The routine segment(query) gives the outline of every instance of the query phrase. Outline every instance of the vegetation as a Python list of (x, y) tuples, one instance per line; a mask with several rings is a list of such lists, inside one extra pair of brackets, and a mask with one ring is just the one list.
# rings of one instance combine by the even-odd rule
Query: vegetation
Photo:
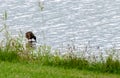
[(0, 77), (3, 78), (57, 78), (55, 77), (60, 78), (119, 78), (120, 76), (120, 75), (114, 74), (103, 73), (93, 72), (88, 71), (84, 70), (80, 70), (82, 71), (75, 69), (67, 69), (60, 67), (44, 66), (39, 64), (33, 63), (21, 63), (19, 62), (15, 63), (3, 61), (1, 61), (0, 64)]

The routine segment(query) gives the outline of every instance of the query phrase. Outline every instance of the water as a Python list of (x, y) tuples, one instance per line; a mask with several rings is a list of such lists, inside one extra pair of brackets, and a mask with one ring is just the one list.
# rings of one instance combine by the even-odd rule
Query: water
[[(114, 46), (115, 44), (119, 49), (120, 45), (120, 0), (44, 0), (44, 10), (40, 12), (40, 9), (38, 5), (39, 0), (0, 0), (0, 21), (1, 21), (2, 21), (3, 14), (5, 10), (6, 10), (8, 14), (8, 18), (6, 22), (12, 35), (17, 35), (20, 30), (24, 33), (28, 31), (33, 31), (37, 37), (38, 43), (40, 45), (45, 43), (54, 47), (55, 48), (61, 47), (66, 45), (72, 42), (77, 46), (87, 45), (90, 41), (90, 45), (95, 48), (98, 46), (102, 48), (110, 48)], [(3, 24), (0, 22), (0, 26), (2, 29)]]

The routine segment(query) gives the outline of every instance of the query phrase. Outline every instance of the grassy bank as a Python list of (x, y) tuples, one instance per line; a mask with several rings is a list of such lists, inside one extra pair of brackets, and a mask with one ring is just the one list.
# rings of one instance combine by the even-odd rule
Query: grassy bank
[(19, 63), (3, 62), (4, 61), (0, 62), (0, 77), (3, 78), (57, 78), (55, 77), (60, 78), (119, 78), (120, 76), (120, 75), (112, 74), (105, 73), (91, 72), (86, 70), (70, 69), (66, 69), (61, 67), (57, 67), (45, 66), (37, 64), (31, 63)]

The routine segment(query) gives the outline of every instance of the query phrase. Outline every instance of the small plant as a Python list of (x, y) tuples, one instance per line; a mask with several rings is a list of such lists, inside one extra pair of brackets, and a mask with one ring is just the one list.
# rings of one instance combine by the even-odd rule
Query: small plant
[(40, 1), (39, 0), (38, 5), (40, 9), (40, 11), (43, 11), (44, 7), (44, 5), (42, 1)]
[(3, 20), (7, 20), (8, 16), (8, 14), (6, 10), (5, 10), (3, 14)]

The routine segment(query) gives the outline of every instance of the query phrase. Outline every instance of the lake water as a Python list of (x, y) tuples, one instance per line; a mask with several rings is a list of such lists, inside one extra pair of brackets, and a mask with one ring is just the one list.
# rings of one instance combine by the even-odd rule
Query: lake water
[[(74, 44), (74, 45), (82, 47), (82, 45), (86, 45), (89, 44), (94, 48), (98, 47), (103, 48), (110, 48), (114, 46), (118, 47), (119, 49), (120, 45), (120, 0), (45, 0), (43, 1), (44, 5), (43, 4), (44, 8), (43, 11), (40, 11), (40, 7), (38, 6), (39, 0), (0, 0), (0, 21), (2, 21), (3, 14), (6, 10), (8, 15), (8, 19), (6, 21), (7, 26), (9, 26), (9, 30), (10, 30), (12, 35), (17, 35), (20, 30), (24, 33), (28, 31), (33, 31), (37, 37), (37, 41), (40, 45), (45, 43), (54, 47), (55, 48), (59, 48), (65, 46), (67, 46), (67, 44)], [(3, 25), (2, 22), (0, 22), (0, 26), (2, 29)], [(2, 33), (1, 36), (2, 38)]]

